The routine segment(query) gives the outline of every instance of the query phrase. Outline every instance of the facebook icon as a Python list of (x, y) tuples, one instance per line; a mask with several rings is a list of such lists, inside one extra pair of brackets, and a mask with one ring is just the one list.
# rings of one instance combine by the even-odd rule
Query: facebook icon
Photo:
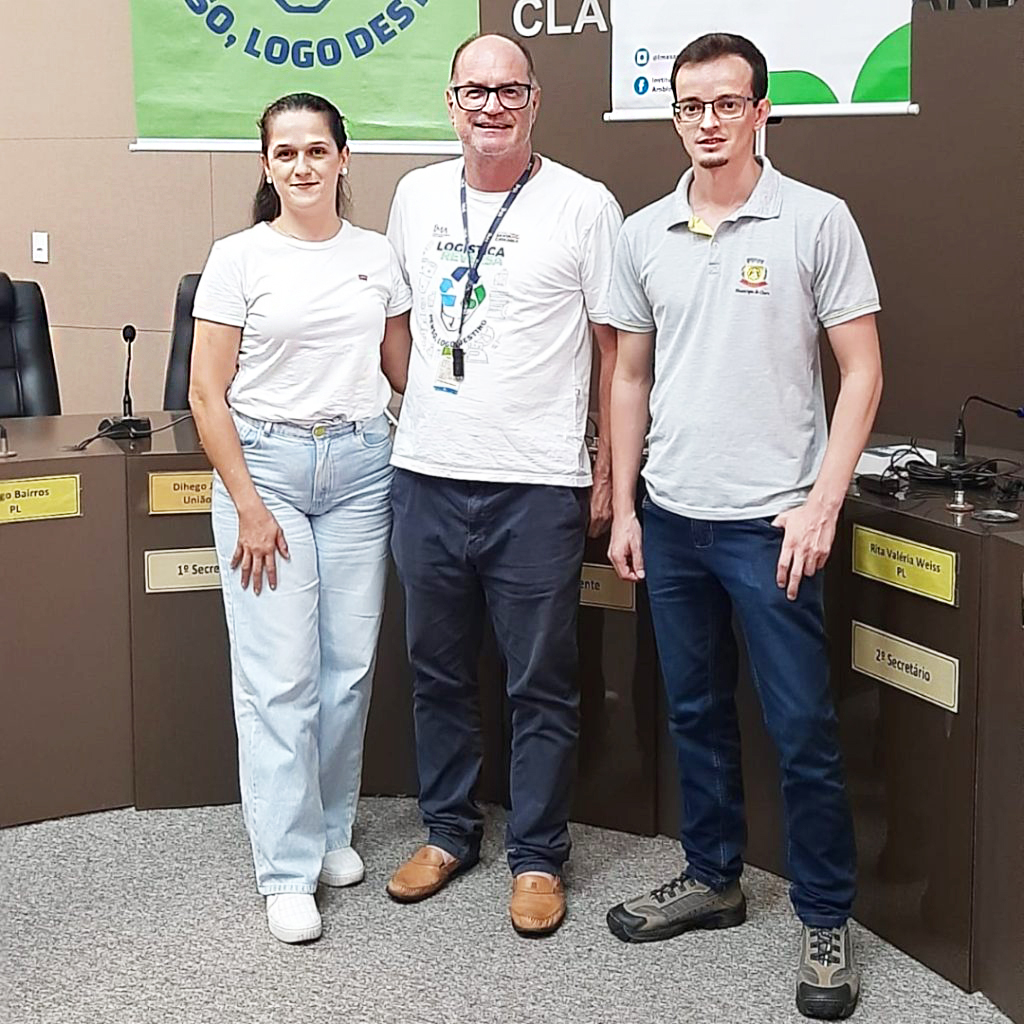
[(641, 96), (645, 95), (649, 91), (650, 84), (647, 78), (641, 76), (636, 79), (634, 83), (634, 89), (637, 94)]

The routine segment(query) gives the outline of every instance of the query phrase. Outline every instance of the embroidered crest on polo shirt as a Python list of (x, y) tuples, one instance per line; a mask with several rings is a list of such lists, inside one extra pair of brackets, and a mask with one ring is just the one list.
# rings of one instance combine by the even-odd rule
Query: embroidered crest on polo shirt
[(748, 258), (743, 266), (737, 292), (751, 294), (755, 293), (764, 294), (770, 294), (768, 290), (768, 268), (766, 263), (763, 259)]

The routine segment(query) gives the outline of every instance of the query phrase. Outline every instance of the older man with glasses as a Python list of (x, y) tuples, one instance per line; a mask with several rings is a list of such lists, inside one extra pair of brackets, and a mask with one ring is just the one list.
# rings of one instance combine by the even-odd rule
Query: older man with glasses
[[(855, 848), (828, 676), (821, 579), (853, 468), (871, 429), (881, 392), (877, 291), (861, 235), (843, 201), (784, 176), (754, 153), (755, 134), (769, 118), (767, 66), (761, 51), (741, 36), (714, 34), (695, 40), (678, 55), (672, 72), (674, 127), (693, 163), (674, 191), (626, 220), (616, 250), (611, 319), (620, 332), (612, 399), (614, 517), (610, 556), (623, 579), (646, 578), (676, 752), (682, 797), (681, 838), (687, 864), (679, 876), (608, 911), (608, 925), (616, 936), (632, 943), (666, 939), (691, 929), (732, 927), (745, 921), (746, 903), (740, 884), (745, 838), (739, 735), (734, 697), (738, 655), (731, 624), (734, 612), (742, 628), (766, 724), (780, 755), (793, 905), (803, 925), (796, 994), (801, 1013), (831, 1019), (848, 1016), (858, 1002), (859, 978), (848, 924), (855, 888)], [(824, 327), (842, 380), (829, 434), (826, 423), (817, 336)], [(633, 498), (650, 416), (642, 537)]]
[[(428, 842), (396, 870), (386, 889), (397, 902), (414, 902), (433, 895), (478, 860), (483, 818), (473, 796), (482, 764), (476, 667), (486, 611), (506, 669), (513, 723), (506, 853), (514, 881), (509, 915), (516, 930), (525, 935), (547, 935), (559, 926), (566, 910), (561, 874), (571, 846), (567, 824), (578, 728), (576, 617), (584, 537), (605, 530), (610, 519), (610, 463), (606, 423), (615, 348), (607, 307), (613, 253), (622, 213), (606, 187), (532, 151), (531, 134), (541, 101), (530, 53), (512, 39), (489, 34), (470, 40), (455, 53), (446, 100), (464, 156), (410, 172), (398, 185), (387, 230), (414, 294), (409, 377), (393, 454), (394, 555), (406, 596), (408, 650), (412, 667), (420, 805)], [(599, 447), (593, 473), (584, 437), (590, 391), (593, 337), (600, 350)]]

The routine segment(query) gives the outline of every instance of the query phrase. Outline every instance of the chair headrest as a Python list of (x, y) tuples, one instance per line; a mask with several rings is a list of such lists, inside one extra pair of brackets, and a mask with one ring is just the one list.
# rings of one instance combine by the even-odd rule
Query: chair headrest
[(15, 296), (13, 286), (10, 278), (6, 273), (0, 272), (0, 319), (8, 321), (14, 319)]

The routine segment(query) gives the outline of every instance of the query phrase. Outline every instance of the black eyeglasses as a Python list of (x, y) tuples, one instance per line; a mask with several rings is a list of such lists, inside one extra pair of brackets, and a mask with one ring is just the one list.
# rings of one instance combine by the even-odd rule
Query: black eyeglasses
[(748, 101), (755, 104), (759, 101), (752, 97), (728, 94), (716, 97), (713, 101), (705, 101), (695, 98), (687, 98), (674, 102), (672, 106), (673, 114), (681, 121), (691, 123), (702, 120), (708, 107), (712, 108), (716, 116), (722, 120), (738, 119), (744, 115)]
[(529, 84), (517, 83), (513, 82), (491, 87), (470, 84), (450, 87), (458, 106), (465, 111), (473, 112), (482, 110), (488, 103), (491, 93), (496, 95), (501, 106), (507, 110), (516, 110), (524, 108), (529, 102), (533, 86)]

